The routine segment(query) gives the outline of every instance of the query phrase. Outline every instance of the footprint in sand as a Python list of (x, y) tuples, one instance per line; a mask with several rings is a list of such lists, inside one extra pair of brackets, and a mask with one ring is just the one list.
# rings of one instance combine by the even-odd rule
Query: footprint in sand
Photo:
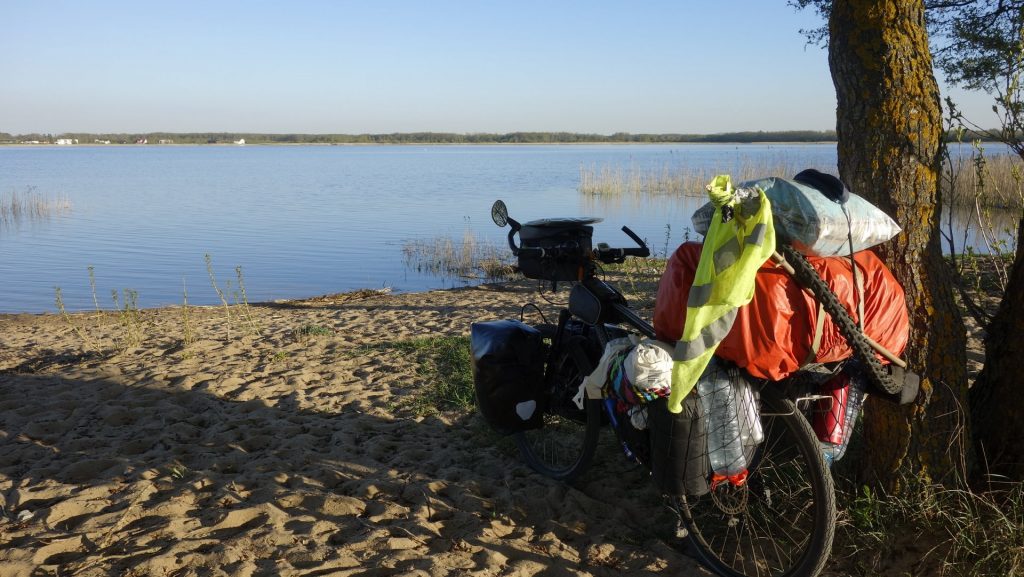
[(78, 560), (89, 554), (89, 550), (95, 546), (85, 538), (85, 536), (80, 535), (72, 538), (54, 541), (38, 549), (33, 557), (33, 561), (39, 565), (60, 565)]
[(211, 528), (208, 538), (221, 540), (226, 539), (259, 526), (264, 525), (269, 518), (268, 514), (255, 508), (247, 508), (229, 512), (222, 520)]

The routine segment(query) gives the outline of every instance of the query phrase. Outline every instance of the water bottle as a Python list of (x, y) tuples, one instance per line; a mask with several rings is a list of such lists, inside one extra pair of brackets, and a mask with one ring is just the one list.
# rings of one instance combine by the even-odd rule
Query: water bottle
[(737, 367), (730, 367), (728, 372), (739, 407), (738, 407), (740, 435), (743, 446), (745, 459), (747, 463), (751, 462), (756, 448), (764, 440), (764, 435), (760, 417), (759, 404), (759, 396), (743, 373)]
[(844, 456), (854, 429), (864, 398), (865, 386), (861, 378), (851, 378), (847, 373), (840, 373), (824, 386), (830, 389), (826, 391), (830, 398), (818, 401), (818, 406), (813, 418), (813, 427), (819, 439), (826, 464), (830, 466)]
[(707, 443), (710, 462), (717, 479), (728, 478), (736, 484), (741, 484), (746, 472), (747, 462), (744, 453), (744, 444), (741, 435), (740, 418), (737, 395), (727, 370), (714, 356), (697, 382), (696, 387), (707, 422)]

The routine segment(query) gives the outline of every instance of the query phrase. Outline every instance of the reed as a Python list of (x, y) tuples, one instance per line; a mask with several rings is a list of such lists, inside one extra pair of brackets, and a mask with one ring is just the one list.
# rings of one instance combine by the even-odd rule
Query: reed
[[(706, 184), (717, 174), (730, 173), (735, 183), (771, 176), (791, 176), (807, 167), (798, 161), (765, 161), (745, 161), (735, 165), (710, 168), (665, 165), (657, 168), (646, 168), (635, 166), (603, 165), (580, 166), (578, 192), (592, 196), (632, 196), (636, 197), (673, 196), (704, 197)], [(1021, 209), (1024, 204), (1024, 188), (1022, 184), (1024, 165), (1020, 158), (1010, 154), (986, 156), (982, 147), (978, 144), (973, 155), (947, 159), (943, 180), (944, 197), (952, 206), (979, 206), (1003, 209)], [(818, 167), (826, 172), (837, 173), (835, 167)]]
[[(972, 279), (976, 282), (980, 277), (970, 272), (977, 269), (976, 258), (979, 253), (991, 255), (997, 281), (1001, 290), (1006, 287), (1017, 244), (1018, 222), (1024, 214), (1024, 163), (1020, 158), (1010, 154), (986, 155), (983, 146), (976, 141), (970, 155), (947, 156), (940, 183), (950, 209), (944, 220), (942, 233), (949, 247), (954, 266), (962, 281)], [(958, 238), (964, 248), (961, 255), (954, 249), (954, 238)], [(952, 215), (955, 210), (958, 214), (962, 227), (954, 227)], [(968, 238), (973, 238), (974, 247), (968, 244)]]
[(509, 251), (499, 247), (490, 241), (477, 239), (471, 231), (466, 231), (460, 242), (445, 234), (426, 241), (417, 240), (406, 242), (403, 246), (403, 255), (406, 266), (417, 271), (437, 275), (493, 281), (510, 279), (514, 274)]
[(766, 159), (761, 161), (744, 161), (728, 166), (709, 168), (664, 165), (654, 168), (632, 165), (628, 167), (614, 166), (581, 165), (578, 189), (581, 194), (600, 196), (679, 196), (704, 197), (706, 184), (718, 174), (730, 173), (735, 183), (771, 176), (791, 176), (808, 166), (797, 160), (776, 160)]
[(67, 198), (62, 196), (51, 197), (40, 193), (33, 187), (27, 187), (24, 191), (12, 190), (0, 196), (0, 223), (8, 225), (24, 220), (41, 220), (70, 210), (71, 204)]
[(943, 190), (945, 198), (954, 206), (977, 206), (995, 209), (1009, 209), (1024, 210), (1024, 162), (1020, 158), (1010, 154), (986, 155), (983, 147), (978, 144), (970, 156), (949, 157), (944, 166)]

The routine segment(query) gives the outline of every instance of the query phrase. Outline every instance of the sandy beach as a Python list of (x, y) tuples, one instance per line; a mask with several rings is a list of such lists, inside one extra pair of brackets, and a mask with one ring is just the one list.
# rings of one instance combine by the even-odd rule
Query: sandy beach
[(416, 294), (362, 294), (250, 306), (258, 336), (234, 309), (230, 320), (223, 307), (189, 307), (187, 323), (181, 307), (139, 311), (138, 344), (128, 347), (117, 312), (0, 316), (0, 573), (5, 577), (40, 575), (112, 576), (315, 575), (586, 575), (707, 574), (697, 563), (667, 545), (671, 528), (660, 500), (642, 473), (615, 452), (598, 457), (595, 467), (573, 487), (544, 478), (523, 465), (513, 444), (491, 432), (474, 411), (444, 411), (420, 417), (402, 408), (427, 385), (414, 360), (394, 348), (360, 345), (397, 342), (419, 337), (467, 335), (471, 321), (517, 316), (522, 303), (537, 300), (525, 282)]

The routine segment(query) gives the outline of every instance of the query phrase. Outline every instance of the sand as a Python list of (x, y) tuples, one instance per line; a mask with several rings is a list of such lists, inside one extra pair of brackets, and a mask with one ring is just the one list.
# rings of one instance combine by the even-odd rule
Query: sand
[[(232, 321), (220, 307), (190, 307), (188, 324), (180, 307), (140, 311), (138, 344), (127, 346), (117, 314), (21, 315), (0, 315), (0, 575), (153, 576), (344, 575), (586, 575), (707, 574), (696, 562), (667, 545), (671, 531), (659, 499), (641, 472), (614, 451), (598, 456), (596, 465), (575, 487), (549, 480), (525, 467), (512, 443), (490, 432), (474, 411), (450, 411), (418, 417), (401, 407), (426, 385), (413, 360), (394, 349), (357, 349), (360, 345), (442, 335), (466, 335), (473, 320), (513, 317), (531, 296), (523, 283), (414, 294), (361, 294), (249, 307), (261, 330), (257, 336), (234, 310)], [(302, 335), (302, 327), (317, 327), (318, 334)], [(187, 325), (192, 343), (182, 344)]]

